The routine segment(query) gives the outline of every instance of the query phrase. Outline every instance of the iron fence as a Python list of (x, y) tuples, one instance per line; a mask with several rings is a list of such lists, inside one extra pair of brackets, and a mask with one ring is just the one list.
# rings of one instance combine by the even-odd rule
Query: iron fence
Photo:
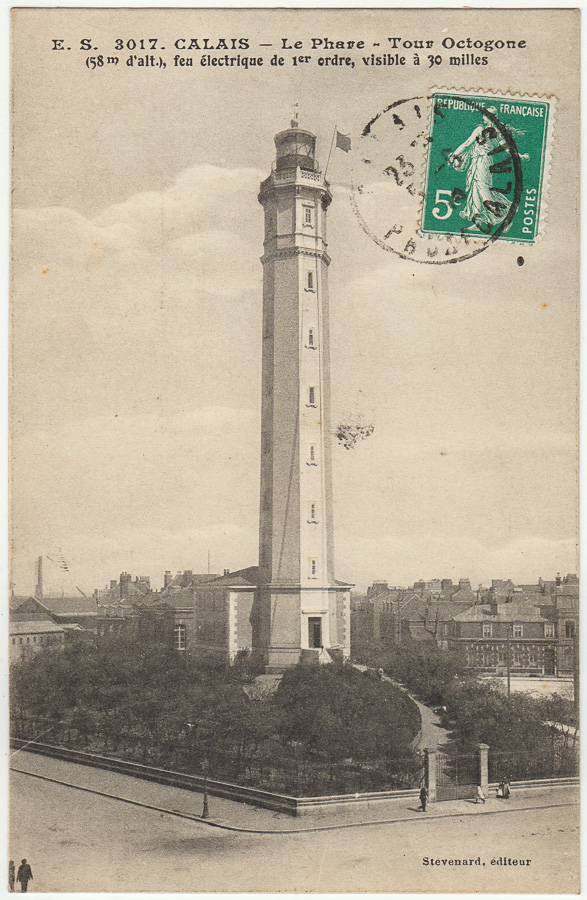
[(186, 734), (156, 736), (125, 730), (97, 730), (46, 718), (13, 714), (11, 718), (11, 735), (23, 741), (39, 741), (56, 746), (98, 754), (187, 774), (201, 774), (204, 760), (208, 761), (211, 778), (300, 797), (413, 788), (421, 786), (425, 764), (421, 754), (415, 753), (407, 757), (388, 757), (365, 761), (349, 760), (330, 761), (320, 757), (312, 758), (304, 755), (299, 747), (268, 741), (258, 747), (255, 753), (230, 753), (217, 746), (200, 746)]
[(579, 748), (557, 740), (550, 747), (538, 750), (514, 750), (493, 752), (489, 752), (489, 781), (494, 783), (505, 780), (514, 781), (575, 776), (579, 774)]

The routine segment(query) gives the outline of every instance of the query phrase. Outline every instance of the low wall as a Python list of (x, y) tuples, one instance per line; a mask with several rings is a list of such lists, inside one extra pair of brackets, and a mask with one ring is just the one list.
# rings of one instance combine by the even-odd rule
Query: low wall
[[(393, 799), (398, 797), (413, 798), (418, 797), (418, 791), (413, 789), (301, 798), (297, 798), (215, 780), (207, 778), (207, 789), (209, 794), (284, 813), (293, 816), (305, 815), (321, 809), (342, 805), (371, 803)], [(101, 768), (134, 777), (202, 793), (204, 788), (204, 780), (203, 776), (173, 772), (136, 763), (37, 742), (29, 742), (18, 739), (11, 739), (11, 746), (18, 749), (25, 747), (28, 751), (89, 766)]]
[[(337, 807), (361, 806), (402, 798), (408, 800), (416, 799), (420, 792), (416, 789), (408, 789), (338, 795), (298, 798), (218, 781), (208, 778), (207, 783), (208, 792), (213, 795), (280, 812), (292, 816), (306, 815)], [(204, 776), (184, 774), (108, 757), (36, 742), (12, 739), (11, 746), (18, 750), (26, 747), (27, 751), (94, 767), (101, 768), (138, 778), (201, 793), (204, 787)], [(520, 789), (579, 784), (579, 777), (563, 777), (510, 782), (511, 787)], [(489, 789), (497, 790), (497, 783), (489, 785)]]
[[(27, 751), (103, 769), (167, 785), (203, 793), (205, 777), (169, 771), (136, 763), (37, 742), (29, 742), (17, 739), (11, 739), (11, 746), (22, 749), (25, 745)], [(207, 789), (210, 794), (286, 813), (295, 816), (297, 799), (286, 795), (275, 794), (257, 789), (218, 781), (207, 778)]]

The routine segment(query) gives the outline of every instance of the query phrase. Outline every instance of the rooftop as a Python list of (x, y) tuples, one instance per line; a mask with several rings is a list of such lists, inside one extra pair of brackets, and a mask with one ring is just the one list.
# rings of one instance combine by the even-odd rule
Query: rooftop
[(492, 614), (490, 605), (486, 604), (473, 606), (454, 617), (455, 621), (462, 622), (504, 621), (509, 622), (543, 622), (547, 621), (541, 614), (539, 608), (527, 602), (512, 602), (510, 603), (497, 604), (497, 614)]
[(52, 633), (65, 633), (65, 628), (55, 623), (47, 621), (18, 621), (10, 623), (9, 630), (10, 635), (24, 635)]

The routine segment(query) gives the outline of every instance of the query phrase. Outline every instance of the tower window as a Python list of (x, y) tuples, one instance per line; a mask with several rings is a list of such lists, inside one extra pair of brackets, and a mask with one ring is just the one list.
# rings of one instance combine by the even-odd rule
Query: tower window
[(311, 385), (308, 390), (308, 405), (314, 407), (316, 406), (315, 395), (315, 388)]
[(523, 626), (520, 624), (514, 624), (513, 627), (513, 637), (516, 638), (522, 638), (523, 636)]
[(308, 331), (307, 348), (315, 349), (316, 345), (315, 340), (315, 333), (314, 328), (310, 328)]
[(310, 444), (309, 451), (309, 461), (312, 465), (316, 463), (316, 448), (315, 444)]
[(575, 626), (573, 622), (565, 622), (565, 633), (566, 639), (570, 639), (574, 638), (575, 634)]
[(312, 208), (308, 206), (304, 206), (304, 224), (312, 226), (313, 222), (312, 213)]
[(549, 638), (553, 638), (554, 636), (554, 624), (552, 623), (547, 623), (544, 625), (544, 629), (545, 637)]
[(186, 650), (186, 626), (181, 624), (174, 626), (174, 650)]
[(310, 577), (316, 577), (317, 575), (317, 561), (315, 558), (311, 558), (310, 561)]
[(309, 522), (313, 523), (317, 522), (316, 513), (316, 503), (312, 501), (309, 505)]
[(306, 271), (306, 289), (310, 291), (315, 291), (314, 280), (314, 273), (311, 271)]

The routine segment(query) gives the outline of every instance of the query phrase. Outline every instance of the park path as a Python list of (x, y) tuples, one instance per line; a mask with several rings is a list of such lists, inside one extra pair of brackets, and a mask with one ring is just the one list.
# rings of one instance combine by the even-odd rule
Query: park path
[(417, 749), (423, 749), (425, 748), (433, 750), (447, 744), (450, 740), (449, 732), (441, 725), (441, 719), (439, 715), (435, 713), (433, 709), (421, 703), (410, 694), (411, 699), (415, 702), (420, 711), (422, 720), (422, 736)]
[[(382, 680), (390, 682), (409, 695), (420, 711), (422, 724), (421, 731), (421, 738), (416, 749), (421, 750), (426, 748), (432, 750), (436, 749), (450, 742), (450, 733), (442, 726), (440, 716), (433, 709), (422, 703), (409, 692), (405, 685), (395, 681), (384, 674)], [(368, 671), (371, 667), (359, 664), (354, 664), (354, 667), (360, 671), (364, 672)]]

